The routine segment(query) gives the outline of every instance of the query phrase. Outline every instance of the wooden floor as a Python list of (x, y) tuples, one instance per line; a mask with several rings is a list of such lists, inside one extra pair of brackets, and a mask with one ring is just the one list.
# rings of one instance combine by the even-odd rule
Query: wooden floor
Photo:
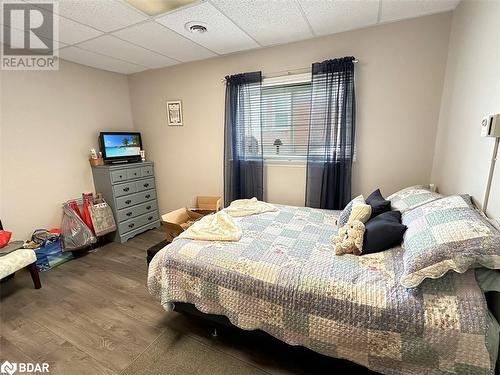
[(165, 328), (168, 316), (156, 300), (150, 297), (145, 286), (147, 272), (145, 249), (161, 241), (165, 235), (160, 231), (150, 231), (122, 245), (110, 243), (94, 252), (41, 274), (42, 289), (34, 290), (28, 272), (20, 272), (12, 279), (1, 284), (1, 340), (0, 357), (13, 361), (42, 361), (51, 363), (51, 373), (70, 374), (115, 374), (127, 367)]
[[(0, 284), (1, 307), (0, 344), (0, 361), (29, 362), (49, 362), (51, 374), (118, 374), (128, 367), (157, 338), (168, 330), (193, 338), (210, 348), (216, 356), (227, 355), (246, 362), (268, 373), (310, 373), (311, 361), (316, 364), (322, 362), (316, 358), (291, 359), (290, 352), (278, 345), (266, 346), (238, 334), (221, 334), (216, 340), (210, 336), (211, 328), (204, 322), (176, 313), (166, 313), (157, 301), (150, 296), (146, 287), (147, 268), (145, 259), (146, 249), (162, 240), (165, 236), (161, 230), (152, 230), (136, 237), (125, 244), (110, 243), (94, 252), (41, 274), (42, 289), (35, 291), (28, 272), (20, 272), (12, 279)], [(331, 371), (313, 371), (321, 373), (333, 373), (334, 365), (327, 362), (323, 365)]]

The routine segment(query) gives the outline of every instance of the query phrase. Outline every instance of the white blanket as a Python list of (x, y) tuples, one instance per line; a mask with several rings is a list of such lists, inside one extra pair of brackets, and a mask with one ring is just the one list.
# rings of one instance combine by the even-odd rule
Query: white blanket
[(175, 240), (183, 238), (186, 239), (200, 240), (217, 241), (239, 241), (242, 235), (242, 231), (240, 225), (230, 216), (225, 211), (221, 211), (214, 214), (208, 215), (197, 221), (185, 231), (180, 234)]
[(231, 203), (229, 207), (225, 208), (224, 211), (231, 216), (236, 217), (241, 217), (246, 216), (268, 212), (274, 212), (279, 210), (276, 207), (270, 204), (265, 202), (259, 201), (255, 197), (250, 199), (244, 199), (236, 200)]
[(188, 239), (214, 241), (239, 241), (242, 235), (242, 231), (240, 226), (233, 217), (240, 217), (269, 212), (279, 211), (276, 207), (270, 204), (260, 201), (255, 198), (250, 199), (242, 199), (233, 201), (230, 206), (216, 213), (204, 217), (196, 222), (185, 231), (180, 234), (176, 239)]

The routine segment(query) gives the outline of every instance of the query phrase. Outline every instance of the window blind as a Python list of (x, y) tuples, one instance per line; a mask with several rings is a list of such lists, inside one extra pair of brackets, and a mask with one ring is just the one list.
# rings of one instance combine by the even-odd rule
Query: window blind
[(299, 83), (267, 86), (262, 87), (261, 109), (262, 113), (262, 145), (264, 157), (268, 159), (276, 158), (303, 159), (307, 157), (311, 95), (311, 86), (310, 82), (303, 82)]
[(262, 145), (261, 122), (261, 82), (251, 82), (249, 83), (241, 84), (237, 89), (235, 97), (236, 101), (233, 105), (235, 109), (233, 130), (234, 134), (233, 143), (233, 154), (237, 153), (240, 160), (251, 160), (255, 158), (262, 158)]

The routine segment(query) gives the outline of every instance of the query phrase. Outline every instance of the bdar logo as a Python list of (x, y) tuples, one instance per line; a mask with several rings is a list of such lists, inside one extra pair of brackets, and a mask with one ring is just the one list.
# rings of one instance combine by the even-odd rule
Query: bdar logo
[(8, 373), (9, 375), (13, 375), (17, 370), (17, 363), (10, 363), (10, 362), (6, 360), (0, 367), (0, 372), (3, 373)]

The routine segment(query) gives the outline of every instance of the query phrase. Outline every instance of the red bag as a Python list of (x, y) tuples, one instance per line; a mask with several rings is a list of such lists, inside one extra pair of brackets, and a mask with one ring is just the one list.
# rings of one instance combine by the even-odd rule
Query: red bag
[(93, 233), (95, 233), (89, 208), (90, 204), (91, 203), (87, 200), (84, 200), (83, 207), (82, 219), (92, 232)]
[(78, 206), (76, 202), (77, 201), (73, 201), (69, 202), (69, 205), (75, 212), (81, 219), (82, 217), (82, 215)]
[(0, 231), (0, 248), (1, 248), (7, 245), (9, 242), (11, 238), (12, 232), (1, 230)]

